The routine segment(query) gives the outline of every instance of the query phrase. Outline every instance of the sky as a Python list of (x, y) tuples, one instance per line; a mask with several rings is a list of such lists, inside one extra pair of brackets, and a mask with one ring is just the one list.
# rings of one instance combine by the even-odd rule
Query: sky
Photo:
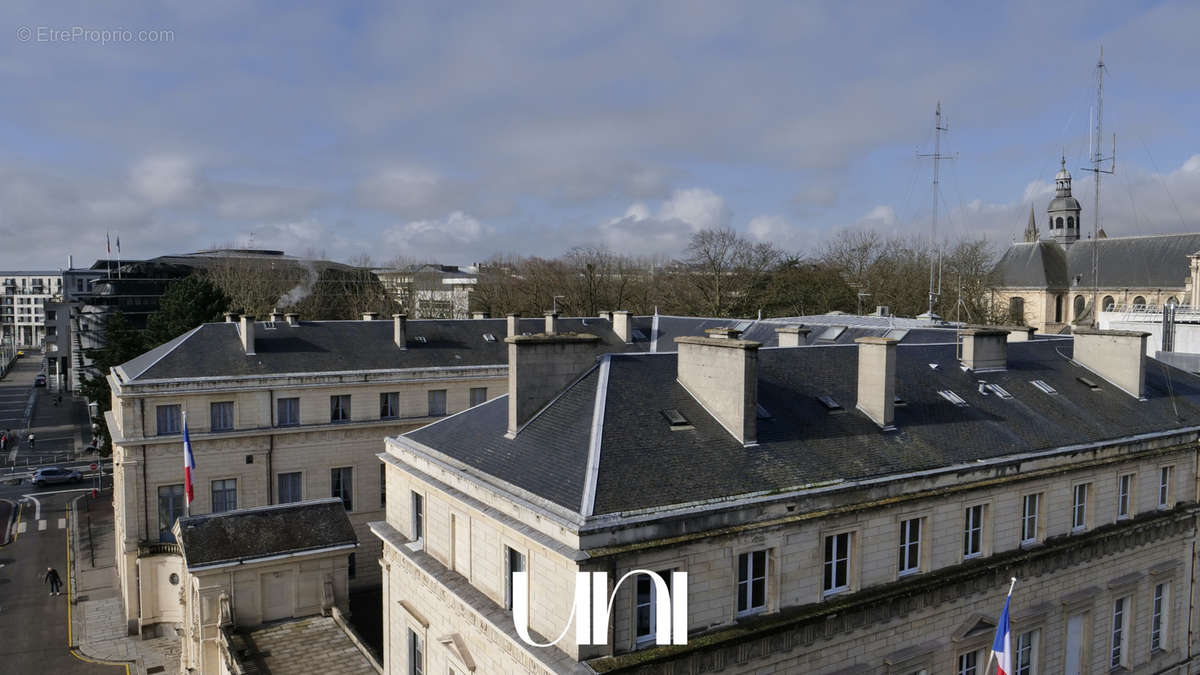
[(8, 2), (0, 35), (0, 83), (6, 93), (0, 133), (0, 269), (62, 268), (72, 254), (78, 267), (106, 257), (106, 234), (121, 239), (121, 258), (132, 259), (232, 245), (380, 264), (397, 258), (466, 265), (500, 254), (555, 256), (574, 246), (603, 246), (619, 253), (678, 256), (699, 229), (727, 226), (796, 254), (811, 254), (836, 233), (856, 228), (930, 237), (933, 163), (916, 155), (934, 150), (934, 109), (940, 100), (946, 119), (939, 197), (939, 240), (984, 236), (1000, 248), (1021, 235), (1032, 206), (1042, 233), (1061, 153), (1073, 175), (1086, 231), (1091, 231), (1093, 184), (1087, 173), (1099, 49), (1105, 52), (1104, 153), (1116, 132), (1117, 172), (1102, 179), (1102, 224), (1109, 237), (1200, 230), (1200, 94), (1194, 65), (1200, 62), (1200, 4), (1193, 2), (640, 2), (328, 3), (318, 8), (238, 0), (149, 3)]

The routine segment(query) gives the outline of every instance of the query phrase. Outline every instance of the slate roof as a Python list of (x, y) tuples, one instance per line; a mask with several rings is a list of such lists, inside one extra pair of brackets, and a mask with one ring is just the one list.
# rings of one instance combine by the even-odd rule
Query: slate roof
[(271, 623), (255, 629), (238, 631), (234, 636), (232, 653), (246, 673), (264, 673), (270, 675), (301, 675), (315, 673), (323, 675), (375, 675), (379, 672), (333, 617), (314, 616)]
[[(301, 322), (295, 328), (281, 321), (268, 328), (266, 322), (255, 322), (255, 355), (245, 355), (237, 323), (207, 323), (114, 369), (125, 382), (178, 378), (267, 375), (507, 364), (506, 319), (462, 320), (412, 320), (407, 322), (407, 349), (401, 350), (393, 344), (393, 320)], [(601, 337), (597, 352), (637, 349), (638, 345), (626, 345), (614, 334), (608, 320), (596, 318), (559, 318), (559, 332), (588, 332)], [(544, 331), (544, 318), (520, 319), (521, 332), (538, 333)], [(495, 341), (485, 339), (484, 334), (494, 335)]]
[(189, 569), (217, 564), (313, 550), (343, 545), (357, 545), (357, 537), (340, 498), (321, 499), (182, 518), (178, 521), (181, 546)]
[(997, 286), (1004, 288), (1066, 288), (1074, 286), (1092, 287), (1092, 246), (1098, 245), (1100, 287), (1139, 287), (1160, 288), (1183, 287), (1190, 273), (1188, 255), (1200, 252), (1200, 233), (1103, 238), (1098, 241), (1080, 240), (1066, 247), (1054, 242), (1014, 243), (1006, 251), (995, 267)]
[[(953, 345), (902, 344), (898, 350), (897, 393), (906, 403), (895, 410), (896, 431), (885, 433), (855, 409), (858, 348), (833, 345), (759, 351), (759, 402), (771, 417), (758, 420), (758, 446), (746, 448), (736, 441), (676, 381), (676, 354), (611, 354), (593, 515), (614, 514), (791, 489), (827, 481), (855, 480), (970, 463), (976, 460), (1082, 444), (1200, 424), (1200, 378), (1170, 367), (1147, 368), (1146, 400), (1140, 402), (1070, 361), (1072, 340), (1047, 339), (1008, 345), (1009, 370), (978, 375), (960, 370)], [(506, 396), (403, 436), (492, 476), (581, 514), (589, 444), (599, 369), (566, 391), (514, 439), (504, 440)], [(691, 430), (671, 431), (661, 411), (676, 408), (695, 427)], [(1012, 397), (979, 394), (977, 379), (1001, 385)], [(968, 405), (960, 408), (938, 395), (944, 389), (955, 391)], [(818, 399), (830, 395), (846, 412), (832, 415)], [(1030, 381), (1043, 380), (1058, 392), (1047, 395)], [(1080, 375), (1100, 383), (1097, 392), (1077, 380)]]
[[(675, 351), (674, 338), (682, 336), (705, 336), (707, 328), (732, 327), (743, 330), (742, 339), (760, 342), (765, 347), (778, 346), (777, 329), (784, 326), (802, 325), (811, 329), (806, 338), (806, 344), (853, 344), (858, 337), (873, 336), (877, 337), (888, 336), (897, 337), (905, 343), (953, 342), (956, 338), (953, 326), (935, 326), (929, 322), (912, 319), (840, 314), (826, 314), (758, 320), (731, 318), (687, 317), (659, 315), (657, 323), (658, 329), (656, 333), (651, 329), (652, 336), (657, 335), (656, 351)], [(831, 340), (824, 337), (838, 332), (826, 332), (831, 327), (840, 327), (844, 329)]]

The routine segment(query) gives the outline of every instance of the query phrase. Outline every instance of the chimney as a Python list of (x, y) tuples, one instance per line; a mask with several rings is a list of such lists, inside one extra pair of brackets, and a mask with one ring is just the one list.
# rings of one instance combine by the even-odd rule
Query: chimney
[(677, 362), (677, 381), (744, 446), (757, 444), (757, 367), (759, 343), (740, 339), (741, 331), (729, 328), (707, 329), (708, 337), (686, 336), (675, 338), (678, 351)]
[(884, 430), (893, 430), (896, 380), (896, 351), (899, 340), (894, 338), (876, 337), (863, 337), (857, 339), (858, 346), (858, 382), (856, 407)]
[(488, 312), (477, 311), (472, 313), (472, 320), (481, 320), (489, 318)]
[(299, 315), (296, 313), (287, 313), (285, 315), (286, 321), (289, 326), (295, 326), (299, 325)]
[(544, 333), (547, 335), (556, 335), (558, 331), (558, 320), (559, 314), (556, 312), (546, 312), (545, 317), (545, 322)]
[(362, 317), (362, 321), (372, 321), (377, 319), (379, 315), (377, 312), (363, 312)]
[(255, 355), (255, 321), (253, 316), (245, 315), (240, 317), (240, 334), (246, 355)]
[(506, 337), (505, 341), (508, 345), (508, 438), (513, 438), (524, 425), (566, 387), (595, 363), (598, 337), (590, 334), (571, 334), (567, 335), (519, 335)]
[(394, 344), (399, 348), (403, 350), (407, 349), (407, 314), (393, 314), (394, 322)]
[(1149, 333), (1137, 331), (1099, 330), (1086, 327), (1072, 328), (1074, 339), (1074, 360), (1122, 390), (1140, 399), (1145, 399), (1145, 364), (1146, 344)]
[(238, 323), (239, 314), (232, 312), (226, 312), (224, 316), (225, 316), (225, 323)]
[(1007, 366), (1007, 342), (1008, 330), (996, 328), (968, 328), (961, 331), (961, 362), (964, 367), (977, 372), (992, 370), (1004, 370)]
[(269, 320), (272, 322), (282, 322), (284, 315), (280, 312), (279, 312), (278, 308), (274, 308), (269, 315)]
[(630, 312), (624, 310), (612, 311), (612, 327), (617, 336), (625, 343), (631, 343), (631, 333)]
[(1028, 326), (1002, 326), (1003, 329), (1009, 331), (1007, 338), (1007, 343), (1032, 341), (1036, 328)]
[(520, 313), (507, 313), (507, 337), (513, 337), (519, 334), (519, 325)]
[(613, 311), (606, 310), (599, 312), (598, 317), (599, 318), (607, 320), (611, 323), (613, 320)]
[(808, 327), (797, 325), (779, 326), (777, 330), (778, 346), (783, 347), (795, 347), (807, 345), (807, 336), (811, 331)]

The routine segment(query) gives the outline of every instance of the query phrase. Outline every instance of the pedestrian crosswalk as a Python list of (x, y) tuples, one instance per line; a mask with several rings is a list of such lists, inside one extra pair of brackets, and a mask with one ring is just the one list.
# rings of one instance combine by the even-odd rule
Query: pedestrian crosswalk
[[(24, 534), (29, 530), (31, 521), (25, 521), (23, 520), (16, 525), (16, 534)], [(45, 531), (50, 528), (48, 519), (40, 519), (36, 521), (36, 527), (37, 531)], [(56, 524), (56, 529), (61, 530), (66, 528), (67, 522), (67, 518), (58, 518)]]

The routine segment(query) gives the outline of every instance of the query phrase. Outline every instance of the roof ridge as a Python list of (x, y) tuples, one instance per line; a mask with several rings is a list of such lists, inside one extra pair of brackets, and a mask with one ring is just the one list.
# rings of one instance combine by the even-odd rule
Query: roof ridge
[(581, 503), (581, 513), (585, 518), (593, 516), (600, 462), (600, 456), (603, 443), (603, 427), (611, 360), (611, 354), (606, 354), (601, 357), (589, 439), (588, 458), (586, 469), (584, 487)]

